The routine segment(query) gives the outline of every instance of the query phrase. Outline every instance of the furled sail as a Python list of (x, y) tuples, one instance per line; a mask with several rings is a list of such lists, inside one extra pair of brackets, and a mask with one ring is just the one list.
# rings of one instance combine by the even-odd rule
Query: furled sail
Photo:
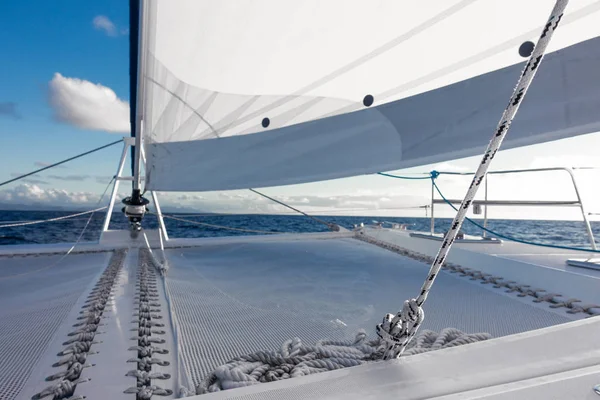
[[(229, 3), (206, 0), (148, 0), (142, 6), (141, 90), (143, 98), (143, 137), (147, 162), (146, 187), (155, 191), (199, 191), (274, 186), (345, 177), (426, 164), (480, 153), (485, 147), (520, 74), (532, 41), (536, 39), (555, 0), (528, 2), (517, 0), (432, 0), (410, 3), (391, 0), (302, 0), (241, 0)], [(505, 149), (600, 131), (600, 26), (597, 22), (600, 1), (579, 0), (570, 5), (541, 68), (505, 142)]]

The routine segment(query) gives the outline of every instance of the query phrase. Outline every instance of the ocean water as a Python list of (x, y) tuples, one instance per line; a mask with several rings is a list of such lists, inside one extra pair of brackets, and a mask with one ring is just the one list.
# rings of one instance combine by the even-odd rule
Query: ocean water
[[(488, 228), (500, 234), (519, 239), (539, 243), (589, 248), (590, 244), (583, 221), (503, 220), (489, 220)], [(171, 214), (177, 217), (214, 225), (273, 232), (322, 232), (328, 230), (324, 225), (300, 215), (187, 215)], [(43, 243), (75, 242), (89, 219), (89, 214), (71, 219), (47, 223), (16, 227), (0, 228), (0, 245)], [(364, 223), (368, 224), (379, 221), (409, 224), (411, 230), (429, 231), (430, 218), (395, 217), (341, 216), (318, 216), (324, 220), (350, 229), (356, 224)], [(255, 234), (195, 225), (166, 218), (165, 222), (170, 237), (181, 237), (185, 238), (248, 235)], [(0, 225), (22, 221), (40, 220), (58, 217), (75, 213), (62, 211), (0, 211)], [(92, 215), (90, 222), (81, 239), (83, 241), (93, 241), (98, 239), (105, 216), (101, 211)], [(111, 221), (110, 229), (128, 229), (128, 222), (122, 213), (114, 212)], [(449, 227), (451, 219), (436, 219), (436, 232), (443, 232)], [(468, 234), (480, 235), (482, 230), (465, 221), (463, 231)], [(146, 215), (143, 226), (147, 228), (157, 228), (156, 218), (152, 215)], [(600, 238), (600, 222), (592, 222), (592, 229), (596, 238)]]

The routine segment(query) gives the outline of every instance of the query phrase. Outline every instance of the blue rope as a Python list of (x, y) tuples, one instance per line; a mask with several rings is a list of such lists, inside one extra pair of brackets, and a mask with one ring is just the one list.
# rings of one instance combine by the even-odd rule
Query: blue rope
[[(570, 250), (589, 252), (600, 253), (600, 250), (596, 250), (583, 248), (547, 244), (532, 242), (511, 237), (501, 234), (484, 227), (470, 218), (465, 217), (466, 220), (484, 231), (489, 233), (497, 237), (514, 242), (536, 246), (551, 248)], [(407, 179), (412, 180), (431, 179), (433, 185), (438, 193), (446, 203), (456, 211), (459, 211), (451, 202), (447, 200), (435, 182), (435, 179), (445, 173), (434, 170), (430, 172), (429, 176), (423, 177), (411, 177), (388, 174), (379, 172), (378, 175), (400, 179)]]
[(401, 176), (384, 173), (379, 172), (376, 174), (384, 176), (389, 177), (400, 179), (413, 180), (418, 180), (429, 179), (432, 177), (430, 176), (417, 177)]
[[(484, 227), (478, 223), (466, 217), (465, 219), (472, 224), (489, 233), (493, 235), (507, 240), (530, 245), (551, 248), (571, 250), (598, 253), (600, 253), (600, 250), (595, 250), (583, 248), (565, 246), (545, 244), (541, 243), (531, 242), (507, 236), (496, 232)], [(448, 201), (439, 188), (436, 184), (432, 174), (432, 183), (436, 190), (445, 202), (450, 206), (456, 211), (458, 211), (456, 207), (449, 201)]]

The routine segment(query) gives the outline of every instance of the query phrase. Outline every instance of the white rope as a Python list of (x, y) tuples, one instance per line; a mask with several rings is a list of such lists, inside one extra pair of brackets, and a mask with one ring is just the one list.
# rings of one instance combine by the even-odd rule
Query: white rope
[(2, 225), (0, 225), (0, 228), (15, 227), (24, 226), (43, 223), (57, 221), (77, 217), (83, 215), (98, 212), (109, 207), (105, 206), (100, 208), (99, 208), (79, 213), (70, 215), (53, 218), (43, 220), (25, 221), (19, 221), (18, 223), (14, 223)]
[(475, 196), (479, 187), (485, 176), (493, 158), (499, 149), (506, 134), (533, 79), (543, 58), (546, 48), (562, 17), (568, 0), (557, 0), (548, 20), (534, 49), (522, 73), (506, 108), (502, 116), (480, 164), (474, 176), (471, 184), (432, 264), (428, 275), (417, 297), (404, 302), (403, 309), (395, 315), (387, 314), (384, 318), (382, 323), (377, 326), (377, 334), (388, 344), (383, 359), (397, 358), (402, 355), (408, 344), (416, 333), (424, 318), (422, 306), (426, 299), (433, 284), (464, 221), (467, 211)]
[[(237, 357), (217, 368), (196, 387), (196, 394), (201, 394), (290, 378), (359, 365), (380, 360), (386, 344), (378, 338), (374, 340), (368, 340), (365, 331), (359, 331), (354, 340), (349, 342), (333, 341), (321, 341), (313, 345), (303, 345), (299, 338), (290, 339), (283, 343), (279, 351), (261, 351), (248, 355)], [(454, 328), (447, 328), (438, 333), (427, 330), (423, 331), (414, 342), (406, 354), (418, 354), (434, 350), (462, 345), (490, 339), (491, 335), (487, 333), (466, 334)], [(182, 393), (189, 394), (189, 390)]]
[[(163, 277), (166, 274), (169, 268), (169, 264), (168, 264), (162, 241), (162, 236), (160, 242), (163, 261), (162, 263), (155, 255), (150, 245), (145, 231), (143, 231), (143, 236), (152, 261), (155, 266)], [(162, 233), (159, 226), (159, 235), (162, 235)]]

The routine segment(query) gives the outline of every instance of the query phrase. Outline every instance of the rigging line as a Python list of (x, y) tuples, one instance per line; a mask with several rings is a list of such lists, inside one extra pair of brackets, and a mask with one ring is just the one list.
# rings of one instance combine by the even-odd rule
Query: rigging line
[[(28, 222), (37, 221), (43, 222), (47, 220), (6, 220), (4, 221), (0, 221), (1, 222), (7, 224), (15, 224)], [(81, 218), (75, 218), (71, 220), (84, 220), (87, 218), (85, 217)], [(91, 211), (92, 210), (88, 211), (91, 212)]]
[[(179, 218), (164, 214), (162, 214), (163, 218), (166, 218), (179, 221), (184, 222), (195, 225), (205, 226), (215, 228), (235, 231), (255, 233), (274, 234), (278, 234), (287, 233), (289, 232), (271, 231), (255, 230), (251, 229), (237, 228), (219, 225), (205, 223)], [(159, 214), (149, 211), (148, 210), (148, 214), (158, 215)]]
[(119, 140), (100, 147), (91, 150), (69, 158), (50, 165), (31, 172), (17, 177), (4, 182), (1, 182), (0, 185), (1, 186), (8, 184), (21, 179), (38, 173), (65, 163), (84, 156), (95, 152), (114, 145), (123, 141), (123, 139)]
[(400, 179), (411, 180), (417, 180), (430, 179), (430, 175), (431, 174), (427, 173), (427, 176), (420, 177), (420, 176), (411, 177), (409, 176), (401, 176), (385, 173), (379, 172), (376, 174), (384, 176), (389, 177)]
[(535, 47), (519, 78), (507, 105), (501, 117), (464, 198), (450, 227), (446, 234), (417, 297), (405, 301), (402, 310), (395, 315), (387, 314), (376, 328), (377, 334), (387, 343), (383, 358), (386, 360), (400, 357), (424, 320), (423, 306), (434, 283), (458, 234), (467, 212), (490, 166), (493, 159), (500, 147), (535, 75), (542, 60), (547, 47), (564, 13), (568, 0), (557, 0)]
[[(145, 231), (142, 231), (142, 232), (146, 246), (153, 261), (157, 266), (162, 267), (163, 265), (156, 257), (154, 254), (152, 249), (150, 245)], [(163, 259), (164, 257), (164, 249), (162, 249), (163, 253)], [(161, 234), (159, 231), (159, 235)]]
[(339, 230), (339, 227), (335, 224), (327, 222), (316, 217), (310, 215), (300, 210), (282, 202), (258, 191), (249, 187), (249, 190), (261, 196), (279, 204), (299, 213), (319, 223), (326, 225), (330, 230), (335, 231)]
[(19, 221), (15, 223), (0, 225), (0, 228), (14, 227), (30, 225), (48, 222), (52, 222), (72, 218), (83, 215), (103, 210), (109, 208), (106, 206), (103, 207), (75, 214), (48, 219), (44, 220), (24, 221)]
[[(584, 248), (556, 245), (546, 244), (542, 243), (530, 242), (525, 240), (519, 239), (495, 232), (489, 229), (469, 218), (465, 217), (467, 221), (481, 229), (495, 236), (511, 241), (524, 244), (542, 247), (561, 249), (580, 251), (598, 253), (600, 253), (600, 250), (596, 250)], [(437, 184), (433, 180), (433, 185), (438, 193), (446, 203), (456, 211), (458, 210), (442, 193)]]
[[(17, 277), (27, 275), (45, 270), (52, 268), (56, 266), (70, 254), (80, 242), (92, 219), (96, 210), (92, 210), (88, 219), (86, 223), (80, 233), (77, 239), (65, 254), (60, 257), (57, 261), (45, 267), (32, 271), (25, 272), (20, 274), (10, 275), (5, 277), (1, 277), (0, 281)], [(108, 183), (96, 205), (99, 205), (103, 200), (109, 188), (115, 179), (114, 176)]]
[(159, 270), (163, 277), (168, 269), (168, 262), (167, 260), (162, 236), (163, 234), (161, 227), (159, 225), (158, 232), (160, 243), (161, 257), (162, 255), (163, 263), (155, 256), (148, 239), (145, 230), (142, 230), (142, 232), (147, 248), (152, 259), (155, 265)]

